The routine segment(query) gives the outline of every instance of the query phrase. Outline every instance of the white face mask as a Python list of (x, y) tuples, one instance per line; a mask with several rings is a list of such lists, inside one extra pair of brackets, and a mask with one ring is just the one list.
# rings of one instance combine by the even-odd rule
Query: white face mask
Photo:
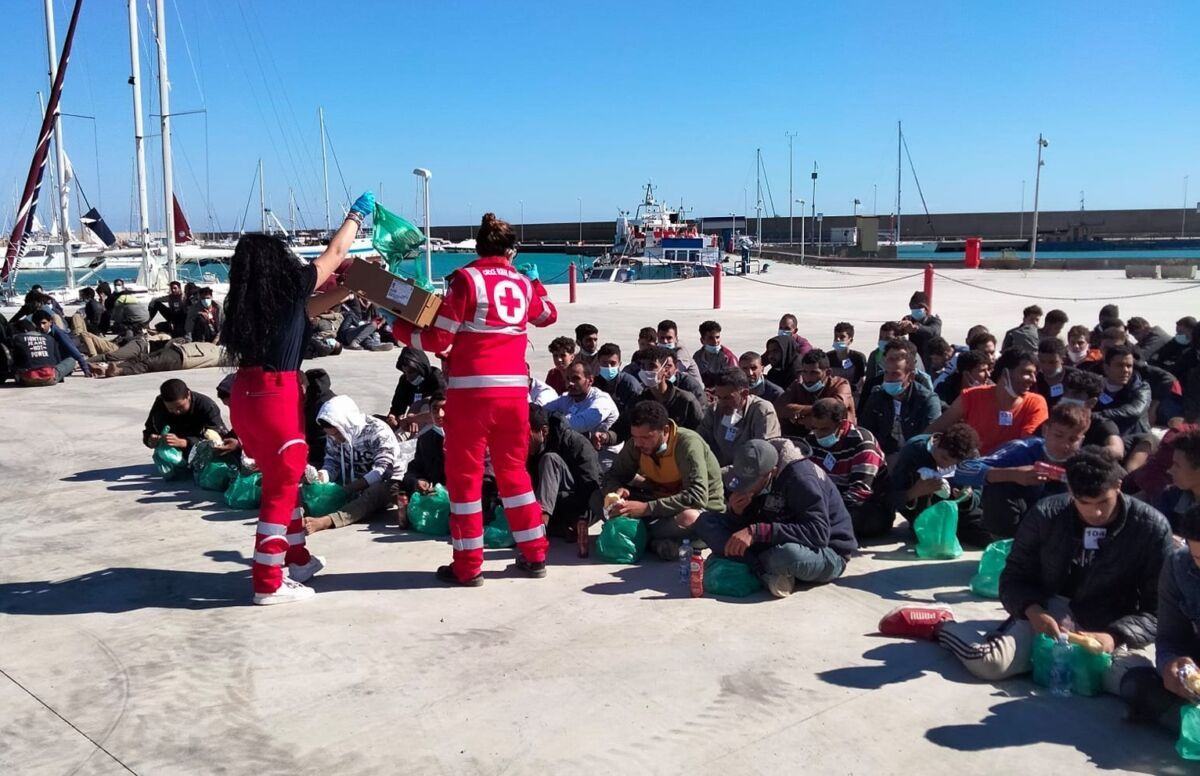
[(445, 433), (444, 428), (440, 425), (435, 424), (431, 426), (431, 427), (434, 432), (444, 437)]
[(1072, 364), (1078, 364), (1087, 356), (1087, 350), (1079, 351), (1072, 349), (1068, 349), (1067, 353), (1068, 357)]
[(729, 427), (737, 425), (743, 418), (743, 413), (739, 410), (735, 410), (732, 414), (723, 416), (721, 421), (722, 425)]
[(658, 385), (658, 372), (654, 370), (639, 370), (639, 378), (643, 385), (647, 387), (652, 387)]

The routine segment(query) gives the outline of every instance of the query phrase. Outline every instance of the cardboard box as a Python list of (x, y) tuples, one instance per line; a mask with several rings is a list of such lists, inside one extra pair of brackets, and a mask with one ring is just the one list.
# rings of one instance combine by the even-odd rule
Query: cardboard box
[(435, 319), (442, 300), (440, 296), (417, 287), (412, 281), (393, 274), (379, 264), (356, 258), (345, 273), (344, 284), (347, 288), (361, 293), (378, 306), (388, 310), (411, 324), (421, 327), (430, 325)]

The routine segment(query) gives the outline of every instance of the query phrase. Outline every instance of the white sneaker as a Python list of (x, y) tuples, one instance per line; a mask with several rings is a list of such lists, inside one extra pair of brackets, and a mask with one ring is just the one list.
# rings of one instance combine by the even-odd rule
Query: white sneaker
[(302, 583), (306, 582), (325, 567), (324, 559), (316, 555), (310, 555), (310, 561), (306, 564), (288, 564), (286, 568), (289, 576), (291, 580), (298, 583)]
[(253, 603), (257, 605), (268, 605), (281, 604), (302, 601), (312, 597), (316, 594), (313, 589), (291, 579), (285, 575), (279, 588), (274, 593), (255, 593)]
[(795, 578), (789, 574), (766, 574), (761, 577), (761, 580), (769, 592), (776, 598), (786, 598), (794, 592), (795, 586)]

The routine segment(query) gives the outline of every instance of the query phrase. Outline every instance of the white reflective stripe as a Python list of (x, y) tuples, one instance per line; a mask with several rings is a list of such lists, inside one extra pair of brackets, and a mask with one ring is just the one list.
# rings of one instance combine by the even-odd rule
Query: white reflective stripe
[(301, 438), (297, 438), (289, 440), (282, 445), (277, 452), (277, 454), (281, 454), (284, 450), (291, 446), (298, 444), (307, 444), (305, 439)]
[(535, 540), (541, 537), (545, 536), (545, 527), (540, 524), (533, 528), (522, 531), (512, 531), (512, 536), (516, 542), (521, 543)]
[(536, 498), (533, 492), (530, 491), (523, 494), (511, 497), (502, 497), (501, 501), (505, 509), (510, 509), (536, 503)]
[(452, 546), (454, 550), (465, 550), (482, 549), (484, 545), (482, 536), (472, 538), (452, 539)]
[(479, 326), (473, 323), (462, 324), (461, 331), (465, 332), (487, 334), (516, 335), (521, 335), (526, 333), (525, 327), (519, 326), (493, 326), (487, 325)]
[(301, 533), (290, 533), (286, 536), (288, 543), (292, 546), (304, 544), (305, 540), (305, 535), (302, 531)]
[(450, 332), (451, 334), (455, 333), (459, 330), (461, 323), (448, 317), (439, 315), (434, 322), (433, 326)]
[(475, 388), (510, 387), (528, 389), (528, 377), (523, 375), (479, 375), (477, 376), (469, 376), (449, 377), (447, 384), (448, 388), (466, 389)]
[(473, 284), (476, 308), (473, 323), (478, 326), (485, 326), (490, 308), (490, 302), (485, 281), (478, 269), (467, 267), (462, 270)]
[(294, 510), (292, 520), (300, 520), (304, 517), (304, 512), (302, 507), (298, 507)]
[(274, 553), (256, 552), (253, 559), (255, 563), (264, 565), (275, 566), (281, 566), (286, 556), (286, 552)]
[(284, 525), (264, 522), (259, 520), (256, 527), (256, 533), (266, 537), (281, 536), (287, 534), (288, 526)]
[(410, 341), (410, 346), (415, 350), (423, 352), (425, 350), (420, 340), (423, 335), (424, 329), (415, 331)]
[(482, 512), (482, 504), (481, 500), (476, 500), (471, 502), (450, 502), (450, 508), (451, 514), (459, 514), (468, 515)]
[(552, 309), (544, 298), (542, 301), (542, 312), (531, 321), (531, 324), (536, 325), (545, 321), (552, 315)]

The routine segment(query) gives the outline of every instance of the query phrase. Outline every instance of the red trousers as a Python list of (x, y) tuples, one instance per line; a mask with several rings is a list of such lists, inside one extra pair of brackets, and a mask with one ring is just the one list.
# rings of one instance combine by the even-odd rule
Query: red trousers
[(303, 415), (303, 396), (297, 372), (275, 372), (252, 367), (239, 369), (232, 388), (230, 406), (232, 424), (247, 455), (255, 459), (262, 474), (262, 499), (256, 533), (252, 572), (254, 593), (271, 593), (280, 588), (284, 564), (306, 564), (310, 558), (305, 542), (298, 486), (307, 462), (307, 448)]
[(453, 570), (459, 581), (467, 581), (480, 573), (483, 557), (482, 485), (485, 453), (489, 452), (502, 504), (519, 551), (527, 561), (536, 562), (545, 561), (548, 543), (539, 505), (534, 495), (526, 461), (529, 442), (528, 403), (526, 396), (493, 398), (472, 390), (449, 390), (445, 410), (445, 451), (447, 486), (451, 506), (450, 526), (453, 549)]

